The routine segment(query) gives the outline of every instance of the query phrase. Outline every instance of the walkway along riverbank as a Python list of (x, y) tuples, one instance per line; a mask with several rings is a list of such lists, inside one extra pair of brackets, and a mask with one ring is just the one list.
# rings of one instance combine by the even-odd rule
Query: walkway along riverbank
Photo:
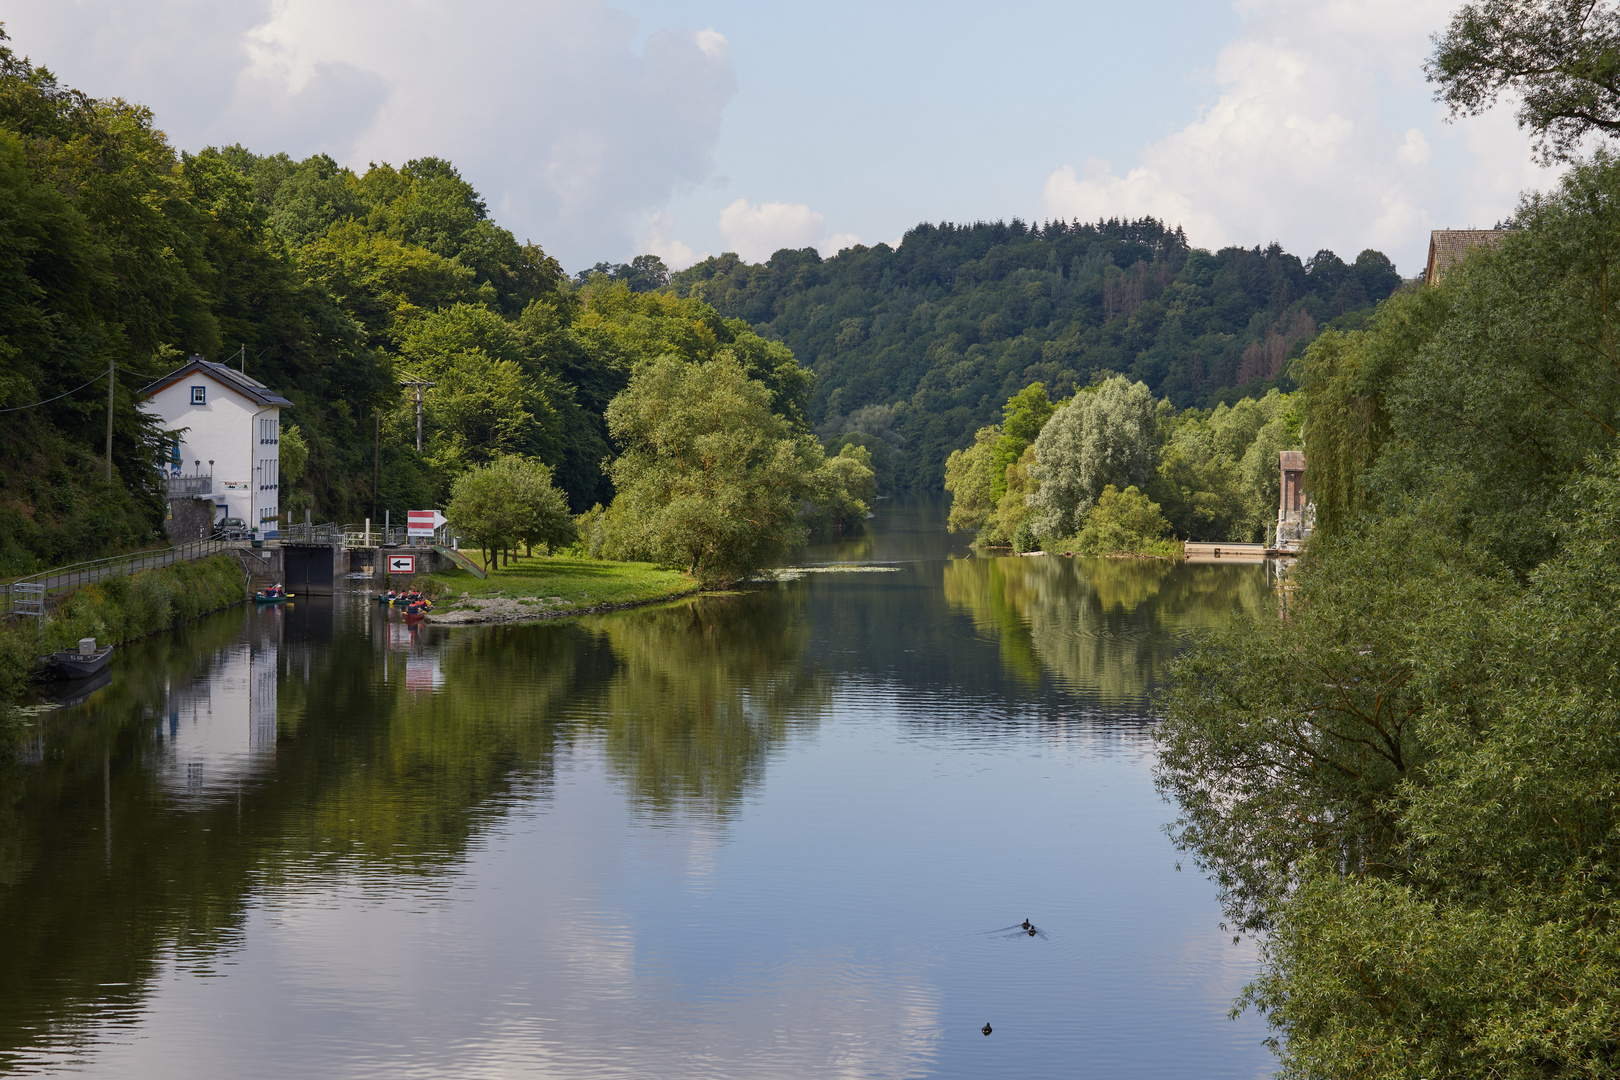
[(29, 681), (39, 655), (71, 647), (82, 637), (95, 637), (101, 644), (120, 644), (174, 627), (248, 600), (247, 575), (240, 561), (232, 554), (219, 554), (194, 562), (182, 562), (129, 575), (113, 575), (88, 585), (63, 598), (41, 627), (32, 619), (10, 619), (0, 629), (0, 712)]

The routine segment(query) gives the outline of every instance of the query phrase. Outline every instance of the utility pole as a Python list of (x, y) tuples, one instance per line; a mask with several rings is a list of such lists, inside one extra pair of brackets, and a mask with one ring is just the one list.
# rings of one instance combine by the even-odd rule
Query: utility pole
[(112, 482), (112, 452), (114, 393), (116, 373), (115, 360), (110, 357), (108, 374), (109, 382), (107, 415), (106, 446), (107, 480), (110, 488)]
[(401, 385), (415, 389), (416, 429), (416, 449), (419, 454), (423, 451), (423, 397), (425, 389), (436, 386), (436, 382), (412, 379), (401, 380)]
[(373, 518), (376, 514), (378, 503), (379, 480), (380, 472), (380, 411), (374, 408), (375, 433), (374, 452), (374, 481), (373, 504)]

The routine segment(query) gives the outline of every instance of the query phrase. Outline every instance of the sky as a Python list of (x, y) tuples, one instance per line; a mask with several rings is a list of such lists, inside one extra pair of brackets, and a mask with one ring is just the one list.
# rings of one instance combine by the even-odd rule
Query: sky
[(1521, 192), (1552, 186), (1557, 174), (1537, 166), (1507, 104), (1481, 117), (1448, 124), (1421, 67), (1456, 0), (1142, 0), (1130, 5), (1092, 0), (905, 3), (847, 0), (789, 4), (710, 0), (0, 0), (10, 46), (82, 91), (144, 103), (179, 149), (240, 143), (260, 153), (327, 154), (354, 168), (427, 156), (448, 157), (483, 194), (496, 221), (555, 255), (571, 271), (654, 252), (675, 269), (728, 250), (758, 262), (779, 248), (894, 243), (917, 222), (1156, 216), (1184, 228), (1195, 247), (1279, 243), (1304, 258), (1325, 247), (1349, 260), (1368, 246), (1387, 253), (1407, 277), (1422, 269), (1431, 228), (1488, 227), (1511, 214)]

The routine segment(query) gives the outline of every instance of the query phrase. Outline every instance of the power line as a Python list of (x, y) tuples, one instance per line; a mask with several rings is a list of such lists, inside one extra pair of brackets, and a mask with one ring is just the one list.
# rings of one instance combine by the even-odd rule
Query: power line
[(100, 380), (106, 373), (98, 375), (80, 386), (62, 394), (27, 405), (0, 409), (0, 413), (8, 413), (14, 411), (20, 411), (40, 406), (74, 394)]

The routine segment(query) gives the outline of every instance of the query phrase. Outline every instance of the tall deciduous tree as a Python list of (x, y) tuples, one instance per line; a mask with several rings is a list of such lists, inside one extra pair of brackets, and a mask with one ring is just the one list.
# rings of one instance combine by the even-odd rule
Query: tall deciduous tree
[(454, 484), (447, 516), (457, 530), (480, 547), (486, 567), (492, 564), (500, 553), (521, 544), (531, 546), (541, 544), (555, 548), (575, 542), (578, 535), (563, 493), (553, 485), (551, 469), (540, 461), (512, 455), (472, 469), (460, 476)]
[(1620, 7), (1603, 0), (1486, 0), (1465, 5), (1455, 14), (1425, 66), (1430, 81), (1438, 84), (1437, 98), (1448, 105), (1453, 116), (1475, 116), (1493, 106), (1504, 92), (1513, 92), (1518, 100), (1517, 122), (1533, 132), (1538, 156), (1545, 162), (1573, 160), (1589, 132), (1620, 136)]
[(1619, 637), (1613, 616), (1620, 592), (1620, 355), (1613, 346), (1620, 302), (1608, 287), (1620, 248), (1620, 159), (1605, 151), (1568, 171), (1556, 191), (1524, 199), (1500, 248), (1471, 255), (1440, 286), (1394, 297), (1363, 332), (1325, 338), (1307, 353), (1304, 385), (1309, 485), (1323, 510), (1281, 620), (1256, 621), (1201, 643), (1177, 662), (1161, 705), (1159, 784), (1180, 806), (1173, 836), (1217, 880), (1232, 929), (1263, 931), (1261, 975), (1246, 996), (1278, 1029), (1284, 1077), (1541, 1077), (1612, 1076), (1620, 1059), (1620, 908), (1614, 884), (1620, 877)]
[(765, 383), (752, 379), (734, 357), (724, 353), (709, 362), (693, 364), (669, 355), (641, 371), (607, 409), (607, 422), (623, 453), (611, 470), (618, 493), (609, 513), (618, 552), (678, 565), (708, 582), (733, 581), (767, 565), (806, 535), (798, 517), (801, 501), (813, 496), (824, 453), (813, 435), (796, 433), (787, 420), (773, 411), (773, 393)]
[(1030, 524), (1037, 534), (1045, 536), (1071, 536), (1079, 531), (1086, 512), (1107, 485), (1145, 487), (1153, 475), (1157, 446), (1156, 403), (1146, 385), (1117, 375), (1076, 396), (1055, 412), (1034, 442), (1031, 473), (1040, 486), (1029, 498), (1037, 513)]
[(995, 447), (1000, 435), (999, 426), (979, 428), (972, 446), (952, 452), (946, 462), (944, 487), (952, 497), (948, 526), (951, 531), (976, 531), (984, 527), (996, 509), (996, 500), (993, 494)]

